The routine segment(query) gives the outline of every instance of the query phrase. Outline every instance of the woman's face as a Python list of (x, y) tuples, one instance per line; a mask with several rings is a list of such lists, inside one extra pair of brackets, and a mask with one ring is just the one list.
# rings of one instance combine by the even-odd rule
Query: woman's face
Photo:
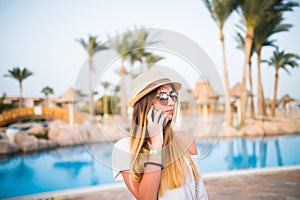
[(166, 94), (168, 95), (168, 99), (166, 104), (162, 104), (159, 98), (155, 98), (153, 105), (155, 110), (162, 110), (162, 114), (164, 114), (168, 120), (171, 120), (173, 117), (174, 106), (176, 102), (169, 96), (173, 90), (170, 84), (166, 85), (164, 85), (158, 88), (158, 90), (156, 94), (156, 96), (159, 96), (161, 94)]

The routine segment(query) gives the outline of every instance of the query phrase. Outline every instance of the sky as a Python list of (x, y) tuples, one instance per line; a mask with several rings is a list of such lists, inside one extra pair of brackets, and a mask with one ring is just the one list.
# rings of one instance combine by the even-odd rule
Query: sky
[[(142, 27), (160, 30), (169, 30), (185, 37), (197, 44), (203, 50), (217, 69), (207, 74), (222, 78), (223, 74), (221, 44), (219, 38), (219, 30), (201, 0), (188, 0), (184, 1), (172, 0), (159, 1), (159, 0), (146, 1), (130, 0), (126, 1), (78, 0), (0, 0), (0, 25), (1, 29), (0, 46), (0, 96), (5, 92), (9, 96), (19, 96), (18, 81), (2, 76), (15, 66), (26, 67), (32, 71), (34, 75), (24, 80), (23, 85), (23, 96), (43, 96), (41, 89), (46, 86), (52, 87), (55, 93), (53, 97), (62, 95), (68, 87), (74, 87), (77, 81), (82, 74), (82, 67), (86, 65), (87, 53), (75, 39), (85, 38), (89, 35), (96, 35), (105, 42), (108, 36), (115, 36), (135, 27)], [(234, 38), (236, 31), (235, 25), (239, 22), (240, 16), (234, 13), (224, 25), (225, 43), (230, 87), (241, 81), (244, 58), (244, 53), (236, 48), (237, 44)], [(285, 15), (287, 23), (293, 24), (293, 28), (289, 32), (277, 34), (274, 38), (280, 49), (290, 53), (300, 54), (299, 38), (300, 32), (300, 9), (296, 8), (293, 12)], [(290, 94), (293, 98), (300, 99), (300, 68), (290, 70), (290, 76), (284, 71), (280, 71), (279, 77), (278, 98), (282, 97), (286, 93)], [(192, 86), (198, 80), (191, 66), (182, 71), (183, 58), (169, 55), (168, 61), (161, 61), (162, 66), (172, 64)], [(274, 69), (263, 63), (262, 70), (263, 87), (266, 97), (272, 98), (274, 85)], [(99, 84), (102, 80), (118, 83), (118, 77), (115, 72), (119, 64), (116, 60), (112, 65), (115, 69), (111, 71), (111, 76), (106, 76), (100, 80), (95, 80)], [(256, 57), (253, 56), (253, 77), (254, 95), (257, 94)], [(269, 48), (263, 50), (262, 55), (263, 59), (269, 59), (273, 50)], [(96, 88), (101, 95), (101, 86)], [(224, 93), (218, 87), (218, 93)], [(195, 56), (198, 52), (192, 52)]]

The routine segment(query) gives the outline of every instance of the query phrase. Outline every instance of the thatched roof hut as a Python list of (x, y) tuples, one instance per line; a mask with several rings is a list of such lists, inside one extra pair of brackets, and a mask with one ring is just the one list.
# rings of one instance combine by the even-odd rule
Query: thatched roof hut
[[(241, 96), (242, 91), (242, 87), (241, 83), (236, 83), (229, 91), (229, 93), (231, 97), (240, 98)], [(253, 95), (248, 89), (247, 91), (247, 95), (248, 97)]]
[(55, 100), (54, 101), (58, 103), (69, 103), (76, 102), (81, 100), (81, 98), (78, 94), (77, 91), (76, 93), (72, 87), (69, 87), (64, 93), (61, 97)]
[(208, 103), (212, 101), (213, 100), (217, 101), (220, 96), (211, 86), (209, 82), (197, 82), (193, 93), (194, 93), (195, 98), (198, 99), (198, 102), (203, 103)]

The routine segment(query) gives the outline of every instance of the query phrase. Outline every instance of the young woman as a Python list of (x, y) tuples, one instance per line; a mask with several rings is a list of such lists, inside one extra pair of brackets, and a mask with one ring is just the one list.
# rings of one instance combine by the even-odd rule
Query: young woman
[(158, 199), (182, 200), (207, 199), (207, 195), (204, 184), (197, 168), (197, 148), (193, 136), (185, 132), (181, 131), (175, 132), (173, 129), (178, 101), (178, 92), (181, 88), (181, 84), (177, 82), (173, 82), (158, 71), (153, 70), (142, 73), (133, 81), (132, 87), (132, 92), (129, 99), (129, 104), (133, 109), (132, 118), (131, 137), (122, 139), (115, 143), (113, 153), (112, 163), (114, 172), (114, 178), (117, 179), (121, 176), (130, 191), (136, 199), (140, 200), (149, 199), (153, 200)]

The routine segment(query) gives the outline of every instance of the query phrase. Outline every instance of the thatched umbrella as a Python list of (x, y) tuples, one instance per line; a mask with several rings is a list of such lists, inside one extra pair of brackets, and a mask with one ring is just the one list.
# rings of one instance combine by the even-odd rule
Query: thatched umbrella
[(193, 92), (195, 97), (197, 100), (197, 104), (199, 105), (203, 105), (203, 116), (206, 121), (207, 119), (207, 108), (210, 103), (213, 108), (215, 103), (217, 103), (220, 96), (211, 86), (209, 82), (204, 81), (202, 82), (197, 82), (195, 88)]
[(272, 105), (272, 100), (269, 98), (265, 98), (264, 101), (267, 111), (267, 113), (270, 113), (272, 111), (270, 110)]
[[(236, 100), (237, 113), (236, 114), (236, 124), (240, 124), (241, 114), (241, 104), (240, 100), (242, 92), (242, 87), (241, 83), (236, 83), (229, 91), (229, 93), (230, 97), (234, 97)], [(247, 92), (247, 97), (251, 96), (253, 95), (248, 89)]]
[(197, 99), (199, 103), (206, 104), (211, 102), (212, 101), (217, 101), (220, 96), (211, 86), (209, 82), (197, 82), (194, 91), (194, 95), (196, 99)]
[(290, 95), (289, 94), (285, 94), (279, 101), (279, 105), (280, 103), (285, 109), (285, 107), (287, 104), (295, 102), (295, 99), (290, 97)]
[(185, 105), (185, 107), (180, 109), (182, 110), (181, 111), (187, 112), (191, 112), (194, 111), (193, 106), (194, 104), (193, 103), (195, 102), (195, 98), (192, 91), (184, 89), (182, 90), (180, 90), (179, 99), (179, 101), (181, 105)]
[[(236, 83), (229, 91), (229, 93), (231, 97), (240, 98), (241, 96), (242, 91), (242, 87), (241, 83)], [(251, 93), (248, 89), (247, 92), (247, 96), (251, 96), (254, 94), (251, 94)]]
[(58, 103), (66, 104), (68, 105), (69, 115), (69, 122), (70, 126), (73, 126), (74, 118), (73, 120), (74, 114), (73, 103), (77, 102), (81, 100), (81, 97), (76, 93), (72, 87), (69, 87), (65, 92), (62, 97), (54, 101)]

